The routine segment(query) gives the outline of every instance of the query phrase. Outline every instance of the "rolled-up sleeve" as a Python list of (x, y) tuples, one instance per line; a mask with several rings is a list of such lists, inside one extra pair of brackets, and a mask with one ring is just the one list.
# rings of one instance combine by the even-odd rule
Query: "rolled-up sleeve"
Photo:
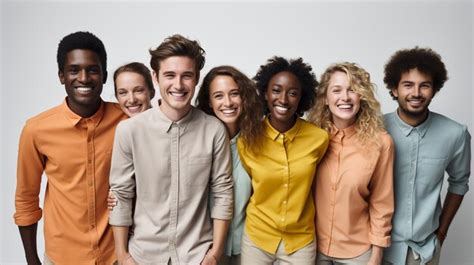
[(136, 184), (135, 179), (135, 174), (131, 144), (132, 144), (132, 136), (125, 121), (118, 124), (116, 129), (112, 154), (110, 177), (110, 189), (119, 202), (110, 213), (109, 225), (118, 226), (131, 226), (133, 222), (132, 213), (132, 207), (133, 199), (135, 196), (135, 188)]
[(233, 213), (233, 183), (231, 175), (232, 168), (231, 167), (231, 158), (230, 145), (227, 133), (224, 127), (219, 126), (218, 132), (214, 141), (212, 169), (211, 174), (211, 192), (214, 199), (214, 204), (211, 210), (211, 219), (231, 220)]
[(387, 247), (390, 246), (390, 233), (392, 228), (391, 221), (394, 210), (393, 175), (394, 151), (394, 146), (393, 141), (389, 135), (384, 135), (382, 143), (381, 152), (378, 160), (371, 180), (370, 189), (369, 214), (370, 214), (370, 226), (369, 239), (372, 245), (383, 247)]
[(471, 136), (468, 131), (466, 126), (463, 126), (462, 132), (457, 142), (455, 147), (454, 154), (451, 159), (446, 170), (449, 176), (448, 179), (449, 186), (448, 187), (448, 192), (460, 195), (464, 195), (469, 189), (468, 184), (471, 168), (470, 170), (471, 156), (471, 148), (470, 146)]
[(41, 179), (44, 169), (44, 158), (38, 148), (34, 138), (34, 130), (33, 125), (27, 123), (24, 127), (20, 136), (17, 166), (17, 180), (15, 200), (15, 205), (16, 211), (14, 215), (15, 224), (19, 226), (27, 226), (38, 222), (42, 216), (42, 210), (39, 206), (39, 196), (41, 185)]

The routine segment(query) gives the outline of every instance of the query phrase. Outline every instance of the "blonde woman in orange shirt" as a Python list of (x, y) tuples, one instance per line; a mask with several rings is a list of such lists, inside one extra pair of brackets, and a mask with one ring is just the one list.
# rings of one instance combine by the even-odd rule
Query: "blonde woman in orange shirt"
[(338, 264), (362, 264), (378, 265), (382, 262), (383, 248), (390, 246), (391, 219), (394, 209), (393, 186), (393, 170), (394, 148), (393, 141), (384, 128), (379, 104), (374, 95), (374, 86), (371, 82), (369, 74), (357, 64), (344, 62), (330, 66), (322, 76), (318, 90), (316, 103), (309, 115), (309, 120), (330, 133), (330, 143), (326, 154), (316, 172), (315, 202), (316, 206), (317, 265)]

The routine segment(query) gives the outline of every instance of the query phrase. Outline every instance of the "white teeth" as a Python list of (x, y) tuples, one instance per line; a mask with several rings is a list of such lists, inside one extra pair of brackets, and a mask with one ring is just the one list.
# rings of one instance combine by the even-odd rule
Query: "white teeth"
[(350, 104), (342, 104), (337, 106), (339, 107), (337, 108), (344, 109), (348, 109), (352, 108), (352, 105)]
[(223, 110), (221, 111), (225, 114), (232, 114), (237, 110), (233, 109), (225, 109), (227, 110)]
[(81, 92), (88, 92), (92, 90), (92, 88), (90, 87), (76, 87), (77, 90)]
[(184, 92), (171, 92), (169, 93), (173, 96), (183, 97), (185, 94)]
[(136, 105), (138, 106), (130, 106), (126, 108), (133, 112), (134, 111), (139, 111), (141, 107), (141, 105)]
[(289, 108), (285, 107), (277, 106), (275, 106), (275, 109), (280, 112), (284, 112), (288, 111)]

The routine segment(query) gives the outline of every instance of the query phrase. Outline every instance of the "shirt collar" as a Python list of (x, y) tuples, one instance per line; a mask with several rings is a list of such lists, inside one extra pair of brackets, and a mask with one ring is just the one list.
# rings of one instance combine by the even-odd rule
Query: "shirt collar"
[(334, 124), (332, 125), (330, 134), (332, 139), (333, 138), (336, 137), (342, 139), (343, 137), (350, 138), (355, 135), (356, 131), (356, 125), (354, 122), (354, 124), (346, 128), (342, 129), (337, 128)]
[(239, 136), (240, 136), (240, 132), (239, 132), (230, 140), (230, 144), (233, 145), (235, 145)]
[(265, 130), (267, 134), (271, 139), (275, 141), (280, 135), (280, 134), (284, 136), (285, 139), (288, 139), (291, 143), (299, 131), (301, 127), (302, 122), (300, 118), (298, 117), (297, 116), (296, 121), (292, 128), (291, 128), (287, 131), (283, 133), (281, 133), (273, 127), (270, 123), (268, 116), (265, 119)]
[(74, 127), (75, 126), (82, 120), (80, 119), (87, 119), (92, 120), (96, 127), (99, 124), (102, 119), (103, 118), (105, 105), (101, 98), (100, 108), (90, 117), (86, 118), (82, 117), (72, 111), (67, 104), (67, 102), (66, 97), (61, 106), (63, 112), (66, 117), (71, 123)]
[(405, 136), (409, 136), (412, 132), (413, 130), (417, 130), (420, 136), (423, 138), (428, 130), (431, 124), (432, 118), (431, 112), (429, 110), (428, 112), (428, 116), (426, 120), (422, 123), (415, 127), (412, 126), (406, 123), (399, 117), (398, 112), (399, 111), (395, 111), (394, 113), (397, 126), (398, 126)]
[(171, 120), (162, 112), (160, 107), (159, 106), (148, 110), (153, 112), (152, 113), (152, 114), (154, 121), (157, 121), (157, 125), (159, 129), (165, 131), (167, 134), (171, 129), (171, 128), (174, 124), (181, 128), (182, 129), (180, 135), (184, 132), (186, 128), (188, 123), (192, 120), (193, 115), (195, 111), (194, 107), (191, 107), (190, 111), (183, 117), (178, 121), (175, 121), (177, 122)]

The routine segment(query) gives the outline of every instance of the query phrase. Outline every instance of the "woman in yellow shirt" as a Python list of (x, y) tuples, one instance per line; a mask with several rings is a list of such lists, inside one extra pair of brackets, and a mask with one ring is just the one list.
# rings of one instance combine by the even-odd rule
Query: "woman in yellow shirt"
[(316, 254), (314, 218), (315, 211), (312, 190), (313, 179), (318, 162), (322, 159), (328, 144), (328, 136), (327, 132), (300, 118), (314, 104), (317, 82), (310, 65), (304, 63), (302, 59), (288, 60), (281, 57), (274, 57), (261, 67), (254, 78), (258, 89), (260, 98), (265, 107), (264, 132), (260, 140), (258, 151), (253, 151), (238, 140), (238, 148), (242, 164), (251, 177), (253, 193), (248, 204), (244, 235), (242, 241), (242, 250), (241, 254), (242, 264), (271, 264), (275, 261), (280, 261), (280, 264), (314, 264)]
[(316, 229), (318, 248), (317, 265), (342, 264), (361, 264), (380, 265), (384, 248), (390, 245), (391, 219), (394, 211), (393, 190), (393, 170), (394, 148), (392, 139), (384, 129), (379, 103), (374, 97), (374, 87), (367, 72), (354, 63), (341, 63), (330, 66), (322, 76), (318, 90), (316, 103), (309, 116), (310, 121), (330, 132), (330, 142), (326, 155), (319, 165), (316, 178), (315, 200), (316, 204)]

